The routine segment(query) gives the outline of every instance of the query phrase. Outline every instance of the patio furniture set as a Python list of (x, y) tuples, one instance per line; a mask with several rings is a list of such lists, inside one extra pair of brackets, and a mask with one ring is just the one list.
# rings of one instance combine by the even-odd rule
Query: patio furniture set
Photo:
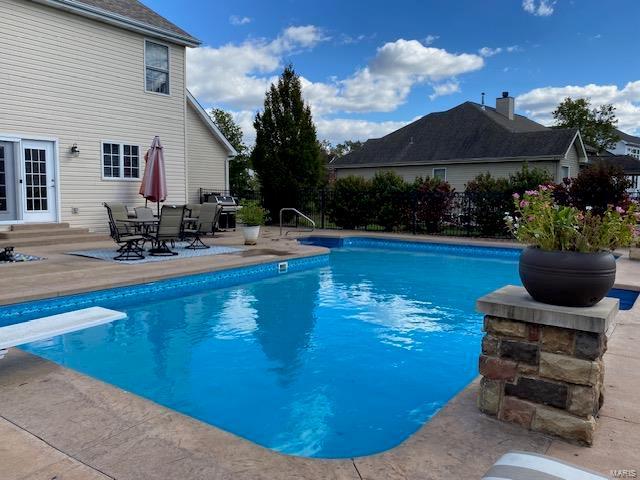
[(145, 258), (145, 244), (149, 242), (151, 246), (147, 253), (152, 256), (173, 256), (179, 253), (171, 249), (177, 241), (192, 241), (184, 248), (191, 249), (207, 249), (210, 247), (202, 241), (202, 237), (215, 232), (223, 207), (217, 203), (193, 204), (180, 206), (170, 205), (163, 205), (159, 216), (155, 216), (152, 209), (147, 207), (135, 207), (135, 214), (131, 216), (124, 204), (103, 204), (108, 212), (110, 235), (119, 247), (113, 260), (141, 260)]

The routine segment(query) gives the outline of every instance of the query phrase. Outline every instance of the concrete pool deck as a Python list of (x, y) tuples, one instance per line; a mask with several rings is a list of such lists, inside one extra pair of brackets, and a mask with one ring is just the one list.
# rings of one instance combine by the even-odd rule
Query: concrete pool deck
[[(610, 332), (609, 349), (605, 357), (607, 394), (601, 411), (593, 448), (581, 447), (497, 421), (480, 413), (476, 406), (477, 380), (452, 399), (434, 418), (398, 447), (380, 454), (360, 458), (328, 461), (284, 456), (122, 390), (13, 348), (0, 364), (0, 478), (4, 479), (178, 479), (422, 479), (479, 478), (502, 453), (514, 449), (544, 453), (608, 474), (614, 469), (640, 469), (640, 404), (637, 400), (640, 390), (640, 301), (632, 310), (621, 312)], [(0, 304), (91, 290), (268, 261), (278, 258), (322, 253), (326, 250), (299, 246), (287, 240), (272, 241), (278, 234), (269, 228), (259, 245), (255, 256), (221, 255), (138, 265), (123, 265), (63, 255), (74, 248), (32, 247), (23, 252), (48, 257), (47, 261), (0, 266)], [(640, 264), (622, 257), (618, 262), (618, 284), (640, 291)], [(391, 238), (499, 246), (515, 246), (511, 243), (392, 235)], [(239, 234), (228, 233), (213, 241), (218, 244), (239, 244)], [(319, 235), (335, 236), (338, 232), (314, 232)], [(97, 248), (84, 243), (82, 249)], [(345, 236), (357, 235), (350, 232), (339, 232)]]

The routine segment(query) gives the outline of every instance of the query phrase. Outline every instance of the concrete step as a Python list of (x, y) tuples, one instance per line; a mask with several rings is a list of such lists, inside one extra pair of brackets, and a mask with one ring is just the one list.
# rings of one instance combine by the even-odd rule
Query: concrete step
[(26, 224), (15, 224), (11, 225), (11, 231), (41, 230), (56, 229), (63, 229), (71, 227), (68, 223), (28, 223)]
[(85, 228), (60, 228), (58, 229), (32, 229), (0, 232), (0, 240), (8, 240), (32, 238), (38, 238), (44, 236), (68, 236), (85, 234), (89, 233), (89, 230)]
[(16, 239), (0, 239), (0, 248), (8, 246), (13, 246), (18, 250), (22, 247), (24, 247), (58, 245), (65, 245), (77, 243), (81, 243), (102, 241), (111, 239), (108, 235), (105, 235), (93, 233), (85, 233), (87, 234), (67, 235), (58, 235), (46, 236), (42, 235), (37, 237)]

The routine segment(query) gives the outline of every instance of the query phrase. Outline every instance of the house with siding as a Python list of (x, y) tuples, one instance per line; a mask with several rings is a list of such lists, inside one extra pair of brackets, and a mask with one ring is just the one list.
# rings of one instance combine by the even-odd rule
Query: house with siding
[(144, 203), (138, 192), (144, 168), (144, 155), (155, 135), (159, 135), (164, 146), (169, 203), (180, 204), (198, 201), (200, 187), (224, 190), (229, 188), (228, 161), (236, 152), (186, 88), (186, 49), (200, 45), (198, 40), (136, 0), (1, 0), (0, 5), (0, 84), (0, 224), (40, 222), (55, 223), (61, 222), (105, 232), (106, 216), (102, 202), (120, 202), (132, 206)]
[(342, 157), (332, 160), (329, 167), (337, 178), (353, 175), (371, 178), (379, 171), (393, 171), (408, 181), (412, 181), (417, 177), (435, 177), (444, 179), (458, 191), (464, 191), (466, 184), (480, 174), (488, 172), (495, 177), (506, 177), (520, 170), (524, 164), (547, 170), (556, 181), (575, 176), (589, 160), (578, 129), (554, 129), (546, 127), (514, 112), (514, 99), (505, 92), (496, 101), (495, 108), (471, 102), (466, 102), (447, 111), (431, 113), (404, 127), (381, 138), (368, 140), (362, 147)]

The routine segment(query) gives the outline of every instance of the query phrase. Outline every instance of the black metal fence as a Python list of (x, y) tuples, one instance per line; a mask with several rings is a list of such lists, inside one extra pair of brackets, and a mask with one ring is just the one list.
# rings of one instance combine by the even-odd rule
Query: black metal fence
[[(320, 189), (304, 192), (299, 196), (294, 205), (281, 205), (295, 208), (311, 218), (315, 222), (316, 228), (329, 229), (351, 229), (367, 231), (393, 231), (435, 235), (496, 238), (511, 238), (505, 227), (504, 216), (514, 208), (510, 195), (492, 193), (476, 194), (456, 192), (386, 192), (373, 194), (353, 195), (346, 198), (338, 197), (333, 189)], [(291, 212), (284, 212), (283, 224), (288, 227), (308, 227), (308, 222)], [(234, 195), (239, 203), (253, 199), (262, 203), (262, 198), (253, 192), (240, 195)], [(201, 189), (202, 201), (206, 201), (213, 194), (230, 194), (221, 190), (209, 190)], [(270, 212), (268, 224), (275, 225), (279, 223), (278, 212)]]

